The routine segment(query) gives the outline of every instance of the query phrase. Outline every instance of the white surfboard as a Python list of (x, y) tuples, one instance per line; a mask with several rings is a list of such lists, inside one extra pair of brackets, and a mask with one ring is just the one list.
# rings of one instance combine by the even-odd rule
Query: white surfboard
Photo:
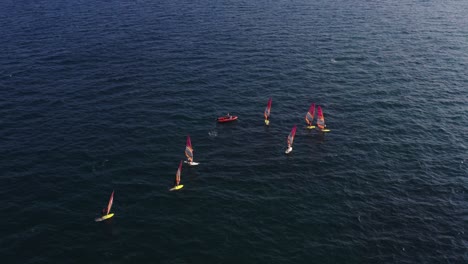
[(190, 166), (196, 166), (200, 164), (198, 162), (194, 162), (184, 161), (184, 163), (188, 164)]
[(293, 148), (292, 147), (288, 147), (286, 151), (285, 150), (285, 154), (290, 154), (288, 153), (292, 152)]

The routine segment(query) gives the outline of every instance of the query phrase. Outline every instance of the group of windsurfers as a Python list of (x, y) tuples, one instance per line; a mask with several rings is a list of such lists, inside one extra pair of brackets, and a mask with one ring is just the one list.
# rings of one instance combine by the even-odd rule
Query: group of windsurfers
[[(187, 159), (186, 163), (190, 166), (195, 166), (199, 164), (199, 163), (193, 161), (193, 150), (191, 142), (190, 136), (187, 136), (187, 139), (185, 151), (185, 155)], [(320, 106), (318, 106), (317, 111), (317, 120), (316, 124), (319, 131), (324, 132), (329, 132), (330, 130), (326, 128), (324, 117), (322, 110)], [(101, 218), (96, 218), (96, 221), (100, 221), (105, 220), (111, 218), (114, 214), (110, 212), (112, 206), (113, 200), (114, 192), (112, 192), (107, 208), (102, 209)], [(315, 113), (315, 103), (312, 103), (307, 113), (306, 112), (305, 120), (307, 125), (307, 129), (312, 129), (316, 127), (312, 125)], [(180, 184), (181, 179), (182, 161), (181, 161), (178, 168), (174, 182), (174, 187), (171, 188), (170, 191), (179, 190), (183, 188), (183, 184)], [(287, 138), (287, 145), (288, 147), (285, 153), (288, 154), (292, 151), (293, 143), (297, 128), (295, 124)], [(270, 123), (270, 117), (272, 101), (271, 97), (268, 101), (267, 107), (264, 112), (265, 124), (267, 127)], [(227, 115), (222, 117), (218, 117), (217, 120), (219, 122), (228, 122), (232, 121), (237, 120), (238, 116), (233, 116), (227, 113)]]
[[(307, 125), (307, 129), (312, 129), (316, 127), (314, 126), (313, 125), (313, 121), (315, 113), (315, 103), (312, 103), (307, 113), (306, 112), (305, 120)], [(328, 132), (331, 130), (326, 129), (325, 121), (324, 118), (322, 110), (320, 106), (318, 106), (317, 121), (317, 128), (322, 132)], [(287, 139), (287, 143), (288, 147), (285, 153), (287, 154), (291, 152), (294, 138), (296, 131), (296, 126), (294, 126), (292, 130)], [(270, 117), (272, 101), (272, 98), (269, 98), (267, 105), (267, 106), (264, 112), (265, 124), (266, 125), (268, 126), (270, 122)]]

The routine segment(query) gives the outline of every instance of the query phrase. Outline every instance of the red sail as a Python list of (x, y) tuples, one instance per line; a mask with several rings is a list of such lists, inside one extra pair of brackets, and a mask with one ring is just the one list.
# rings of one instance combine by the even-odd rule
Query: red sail
[(266, 120), (268, 120), (270, 115), (270, 113), (272, 102), (272, 98), (270, 98), (267, 104), (267, 106), (264, 112), (265, 121)]
[(110, 199), (108, 203), (107, 209), (106, 213), (107, 211), (107, 214), (109, 214), (112, 206), (113, 205), (114, 191), (113, 191), (110, 197)]
[(318, 128), (323, 129), (324, 129), (326, 125), (325, 124), (324, 116), (322, 110), (320, 106), (318, 106), (318, 111), (317, 124)]
[(291, 131), (287, 139), (288, 146), (291, 147), (292, 147), (293, 143), (297, 128), (295, 124)]
[(189, 162), (192, 162), (193, 160), (193, 150), (190, 138), (190, 136), (187, 136), (186, 148), (185, 149), (185, 154)]
[(181, 160), (176, 174), (176, 186), (180, 184), (181, 171), (182, 167), (182, 162)]
[(311, 126), (314, 118), (315, 112), (315, 103), (312, 103), (312, 104), (309, 109), (305, 117), (305, 120), (308, 126)]

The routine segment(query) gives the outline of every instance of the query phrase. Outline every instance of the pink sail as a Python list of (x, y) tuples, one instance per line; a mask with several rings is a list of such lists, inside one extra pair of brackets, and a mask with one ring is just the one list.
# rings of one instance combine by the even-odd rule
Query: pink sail
[(108, 215), (110, 212), (112, 205), (113, 205), (114, 191), (113, 191), (110, 197), (110, 199), (108, 203), (106, 214)]
[(272, 98), (270, 98), (267, 104), (267, 106), (264, 112), (264, 116), (265, 120), (268, 120), (270, 115), (271, 108), (272, 102)]
[(181, 160), (178, 168), (178, 169), (176, 173), (176, 177), (175, 184), (177, 187), (180, 183), (180, 181), (182, 166), (182, 162)]
[(295, 124), (291, 131), (287, 139), (288, 147), (292, 147), (293, 143), (297, 128)]
[(314, 123), (312, 123), (314, 118), (315, 112), (315, 103), (312, 103), (312, 104), (309, 109), (305, 117), (305, 120), (308, 126), (310, 126)]
[(186, 146), (185, 150), (185, 154), (189, 162), (193, 162), (193, 150), (190, 138), (190, 136), (187, 136)]
[(325, 126), (325, 121), (324, 116), (322, 110), (320, 106), (318, 106), (318, 112), (317, 121), (317, 125), (319, 129), (324, 129), (326, 125)]

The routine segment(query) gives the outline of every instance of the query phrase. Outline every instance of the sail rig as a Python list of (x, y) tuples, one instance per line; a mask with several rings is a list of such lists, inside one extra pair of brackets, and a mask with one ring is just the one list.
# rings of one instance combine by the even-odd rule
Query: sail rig
[(183, 161), (186, 163), (191, 166), (195, 166), (199, 164), (199, 163), (193, 161), (194, 158), (193, 153), (194, 150), (193, 149), (190, 137), (188, 134), (187, 138), (185, 150), (185, 156), (187, 157), (187, 161)]
[(288, 147), (292, 147), (296, 132), (297, 128), (295, 124), (291, 131), (287, 139), (287, 141)]
[(180, 184), (181, 178), (182, 162), (182, 160), (179, 165), (178, 169), (176, 173), (175, 183), (175, 187), (179, 186)]
[(268, 125), (269, 125), (269, 120), (271, 108), (272, 102), (272, 98), (269, 98), (267, 105), (267, 106), (264, 112), (265, 124)]
[(110, 197), (107, 208), (106, 213), (106, 215), (109, 215), (111, 209), (113, 204), (114, 194), (114, 189)]
[(294, 139), (296, 132), (297, 128), (295, 124), (287, 138), (287, 148), (285, 152), (287, 154), (291, 153), (293, 149), (293, 145)]
[(325, 123), (324, 115), (323, 114), (322, 110), (320, 106), (318, 106), (318, 111), (317, 109), (318, 114), (317, 119), (317, 126), (320, 130), (324, 130), (326, 126)]
[(114, 190), (111, 195), (106, 209), (105, 207), (102, 212), (102, 216), (98, 218), (95, 219), (96, 222), (100, 222), (108, 219), (113, 217), (114, 215), (114, 213), (110, 213), (113, 204), (114, 194)]
[(170, 191), (174, 191), (182, 189), (185, 186), (181, 184), (180, 185), (181, 178), (182, 162), (182, 160), (181, 160), (177, 171), (176, 174), (174, 185), (174, 187), (170, 189)]
[(307, 126), (308, 129), (312, 129), (316, 127), (314, 126), (313, 125), (313, 121), (315, 113), (315, 103), (312, 103), (305, 117), (305, 119)]
[(193, 150), (191, 142), (190, 136), (187, 136), (186, 146), (185, 151), (185, 156), (187, 157), (187, 161), (190, 163), (193, 162)]

